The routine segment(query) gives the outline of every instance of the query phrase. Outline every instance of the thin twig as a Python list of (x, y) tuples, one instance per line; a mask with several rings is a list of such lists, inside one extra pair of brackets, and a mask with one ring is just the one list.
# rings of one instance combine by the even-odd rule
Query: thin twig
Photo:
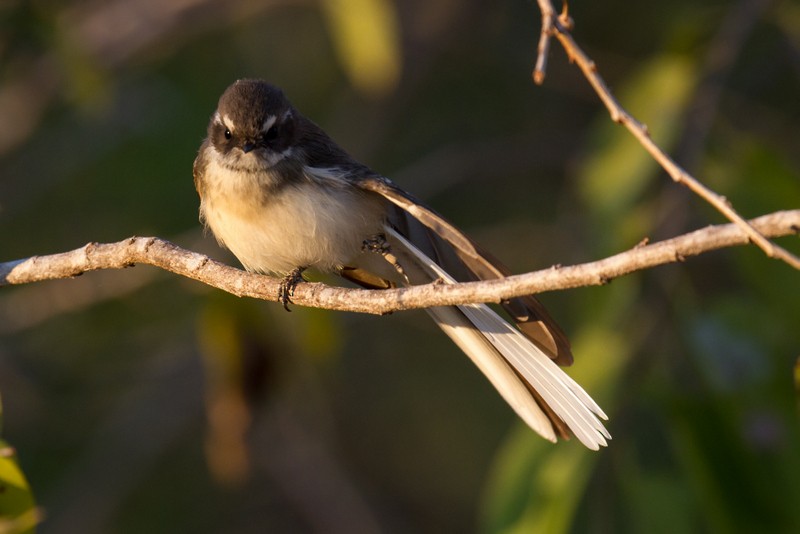
[(537, 53), (537, 60), (532, 76), (534, 81), (537, 85), (541, 85), (544, 81), (547, 63), (549, 55), (550, 41), (553, 34), (553, 23), (555, 16), (551, 2), (540, 0), (539, 5), (542, 15), (542, 27), (538, 44)]
[[(689, 257), (720, 248), (748, 244), (749, 238), (736, 224), (709, 227), (671, 239), (647, 245), (638, 245), (630, 250), (599, 261), (566, 267), (557, 267), (495, 280), (448, 285), (439, 283), (381, 291), (334, 287), (319, 283), (301, 283), (294, 292), (293, 302), (298, 305), (345, 311), (380, 314), (415, 308), (483, 302), (498, 302), (511, 297), (569, 288), (604, 284), (620, 276), (659, 265), (681, 261)], [(29, 258), (0, 264), (0, 286), (74, 277), (92, 270), (125, 268), (137, 263), (150, 264), (223, 290), (235, 295), (277, 301), (280, 283), (278, 279), (239, 270), (157, 238), (134, 237), (117, 243), (103, 244), (91, 243), (79, 249), (63, 253)], [(755, 219), (750, 223), (763, 234), (775, 237), (800, 233), (800, 209), (773, 213)]]
[(651, 155), (665, 170), (675, 182), (685, 186), (702, 198), (730, 220), (740, 227), (754, 244), (763, 250), (768, 257), (782, 260), (796, 269), (800, 270), (800, 258), (770, 241), (739, 215), (728, 200), (707, 187), (683, 169), (652, 140), (646, 127), (627, 112), (618, 102), (598, 72), (596, 65), (580, 47), (573, 38), (565, 21), (569, 20), (566, 14), (566, 7), (562, 17), (557, 17), (551, 0), (538, 0), (543, 19), (539, 51), (534, 79), (539, 83), (544, 79), (544, 68), (547, 59), (540, 57), (549, 50), (549, 44), (543, 47), (542, 42), (546, 33), (548, 43), (550, 37), (554, 35), (564, 48), (571, 62), (576, 63), (608, 110), (612, 120), (625, 126)]

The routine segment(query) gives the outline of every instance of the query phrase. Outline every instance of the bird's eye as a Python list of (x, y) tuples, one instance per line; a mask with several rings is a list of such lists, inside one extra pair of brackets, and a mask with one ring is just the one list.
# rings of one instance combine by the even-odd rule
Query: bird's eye
[(264, 135), (264, 139), (269, 142), (274, 140), (278, 137), (278, 132), (277, 127), (273, 125), (273, 126), (269, 128), (267, 132)]
[(230, 130), (226, 128), (224, 135), (226, 140), (230, 140), (232, 138), (232, 134)]

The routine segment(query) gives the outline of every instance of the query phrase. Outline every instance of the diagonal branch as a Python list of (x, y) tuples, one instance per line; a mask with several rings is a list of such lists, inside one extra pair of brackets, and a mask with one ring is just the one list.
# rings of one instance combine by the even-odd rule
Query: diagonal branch
[(538, 0), (543, 20), (537, 61), (534, 73), (534, 81), (539, 84), (543, 83), (546, 59), (541, 56), (549, 51), (549, 40), (553, 35), (559, 40), (570, 60), (578, 66), (608, 110), (612, 120), (616, 123), (624, 125), (656, 161), (661, 165), (674, 181), (688, 188), (707, 202), (742, 229), (751, 241), (765, 252), (768, 257), (782, 260), (796, 269), (800, 269), (800, 258), (770, 241), (750, 224), (736, 211), (728, 200), (707, 187), (682, 168), (662, 149), (651, 138), (646, 126), (638, 121), (623, 108), (615, 98), (599, 73), (595, 63), (579, 46), (569, 31), (572, 24), (567, 12), (566, 5), (561, 15), (557, 15), (550, 0)]
[[(681, 261), (688, 257), (722, 248), (748, 244), (749, 238), (737, 224), (727, 224), (704, 228), (672, 239), (641, 246), (602, 260), (568, 267), (556, 267), (501, 279), (448, 285), (439, 283), (389, 290), (369, 290), (334, 287), (319, 283), (302, 283), (296, 288), (293, 298), (294, 304), (336, 310), (380, 314), (409, 309), (483, 302), (497, 302), (511, 297), (569, 288), (604, 284), (617, 277), (659, 265)], [(4, 286), (75, 277), (91, 270), (125, 268), (138, 263), (151, 265), (193, 279), (236, 295), (277, 301), (280, 281), (274, 278), (246, 272), (226, 265), (158, 238), (133, 237), (116, 243), (102, 244), (93, 243), (69, 252), (0, 263), (0, 286)], [(763, 235), (775, 237), (800, 233), (800, 209), (773, 213), (753, 220), (749, 223)]]

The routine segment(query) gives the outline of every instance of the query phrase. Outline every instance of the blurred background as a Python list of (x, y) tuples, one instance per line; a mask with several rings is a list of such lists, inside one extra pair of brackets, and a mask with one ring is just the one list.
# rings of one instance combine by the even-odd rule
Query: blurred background
[[(482, 376), (421, 311), (375, 317), (293, 308), (234, 297), (148, 266), (0, 290), (0, 392), (3, 402), (3, 438), (12, 445), (44, 519), (41, 533), (444, 532), (787, 532), (800, 530), (800, 437), (794, 368), (800, 352), (799, 273), (750, 247), (724, 250), (616, 280), (607, 286), (544, 294), (542, 299), (572, 339), (576, 362), (569, 371), (610, 414), (611, 447), (594, 454), (573, 441), (552, 446), (524, 427)], [(541, 21), (536, 3), (520, 0), (332, 0), (4, 1), (0, 13), (0, 261), (69, 250), (91, 241), (117, 241), (132, 235), (156, 235), (238, 266), (235, 260), (201, 232), (190, 168), (218, 96), (237, 77), (262, 77), (283, 87), (295, 104), (356, 157), (430, 203), (519, 272), (592, 260), (633, 247), (643, 238), (661, 239), (723, 221), (719, 214), (670, 181), (626, 132), (613, 124), (586, 82), (554, 42), (544, 87), (530, 82)], [(749, 217), (800, 206), (800, 3), (790, 0), (624, 2), (574, 2), (575, 34), (621, 101), (683, 165)], [(8, 514), (31, 504), (24, 490)], [(779, 241), (798, 253), (797, 237)]]

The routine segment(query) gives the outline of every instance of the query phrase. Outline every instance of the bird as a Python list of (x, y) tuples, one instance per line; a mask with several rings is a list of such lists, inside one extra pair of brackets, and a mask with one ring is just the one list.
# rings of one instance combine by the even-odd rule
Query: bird
[[(510, 270), (440, 214), (385, 177), (353, 158), (314, 122), (300, 113), (278, 87), (261, 79), (239, 79), (222, 92), (193, 165), (194, 183), (200, 199), (200, 220), (211, 231), (220, 245), (230, 250), (248, 271), (280, 277), (280, 300), (287, 306), (306, 269), (334, 274), (367, 289), (384, 289), (435, 282), (450, 284), (465, 281), (497, 279), (510, 275)], [(533, 295), (506, 299), (500, 303), (512, 322), (505, 319), (486, 304), (432, 307), (425, 309), (435, 322), (476, 365), (520, 418), (532, 429), (550, 442), (575, 436), (584, 446), (596, 451), (611, 438), (602, 421), (608, 418), (598, 404), (558, 365), (571, 365), (573, 358), (567, 336)]]

